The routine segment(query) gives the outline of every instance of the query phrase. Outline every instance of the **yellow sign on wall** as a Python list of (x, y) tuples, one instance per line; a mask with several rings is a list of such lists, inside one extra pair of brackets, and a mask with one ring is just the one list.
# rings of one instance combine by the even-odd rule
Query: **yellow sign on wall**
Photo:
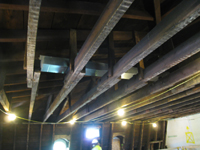
[(185, 132), (186, 136), (186, 143), (191, 143), (195, 144), (195, 142), (194, 137), (192, 132), (189, 132), (189, 131), (189, 127), (187, 125), (186, 130), (187, 128), (188, 132)]

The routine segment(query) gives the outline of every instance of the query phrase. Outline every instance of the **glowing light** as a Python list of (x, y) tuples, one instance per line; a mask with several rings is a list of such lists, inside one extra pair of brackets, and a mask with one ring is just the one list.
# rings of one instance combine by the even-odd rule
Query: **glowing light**
[(10, 121), (14, 121), (16, 119), (16, 115), (14, 114), (8, 114), (8, 120)]
[(154, 128), (158, 126), (156, 125), (158, 124), (154, 123), (152, 125)]
[(75, 123), (76, 119), (72, 119), (70, 122), (70, 124), (74, 125), (73, 124)]
[(127, 122), (126, 121), (122, 121), (122, 126), (126, 126)]
[(97, 128), (87, 128), (86, 131), (86, 137), (87, 139), (91, 139), (98, 138), (100, 136), (99, 133), (99, 129)]
[(56, 141), (53, 146), (53, 150), (66, 150), (66, 144), (64, 142), (60, 141)]
[(123, 116), (125, 112), (124, 111), (123, 109), (119, 109), (118, 111), (118, 115), (121, 116)]

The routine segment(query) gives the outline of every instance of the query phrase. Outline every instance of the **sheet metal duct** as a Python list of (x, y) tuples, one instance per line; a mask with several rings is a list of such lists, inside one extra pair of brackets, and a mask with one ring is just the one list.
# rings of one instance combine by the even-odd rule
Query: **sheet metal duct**
[[(61, 73), (64, 74), (68, 68), (69, 64), (69, 59), (65, 58), (54, 57), (48, 56), (40, 55), (40, 60), (41, 60), (40, 64), (41, 68), (41, 72), (57, 73)], [(91, 76), (102, 77), (108, 70), (108, 64), (104, 63), (93, 62), (91, 61), (89, 62), (88, 62), (85, 68), (85, 75), (87, 76)], [(129, 79), (131, 78), (138, 73), (138, 69), (134, 67), (122, 74), (121, 78), (124, 79)]]

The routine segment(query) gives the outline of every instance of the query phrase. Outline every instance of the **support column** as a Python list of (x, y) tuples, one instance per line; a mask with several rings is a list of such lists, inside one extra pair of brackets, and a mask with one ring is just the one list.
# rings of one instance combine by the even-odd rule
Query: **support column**
[(165, 148), (165, 144), (166, 136), (166, 131), (167, 121), (163, 121), (163, 125), (162, 129), (163, 127), (162, 132), (162, 137), (163, 143), (162, 144), (162, 148)]
[(144, 124), (144, 122), (142, 122), (140, 129), (140, 136), (139, 149), (137, 150), (142, 150), (143, 138)]
[(134, 150), (135, 142), (135, 124), (132, 125), (132, 131), (131, 129), (132, 133), (132, 137), (131, 150)]
[(102, 136), (103, 136), (102, 143), (102, 150), (111, 150), (108, 148), (111, 148), (111, 144), (112, 134), (112, 124), (108, 123), (104, 123), (103, 125)]
[(26, 150), (28, 150), (29, 142), (29, 138), (30, 128), (30, 124), (28, 124), (27, 131), (27, 139), (26, 146)]
[(43, 128), (43, 124), (41, 124), (40, 133), (40, 139), (39, 146), (39, 150), (41, 150), (42, 140), (42, 134)]
[(152, 125), (150, 123), (148, 129), (148, 133), (147, 146), (147, 150), (150, 150), (150, 145), (151, 135), (151, 131)]

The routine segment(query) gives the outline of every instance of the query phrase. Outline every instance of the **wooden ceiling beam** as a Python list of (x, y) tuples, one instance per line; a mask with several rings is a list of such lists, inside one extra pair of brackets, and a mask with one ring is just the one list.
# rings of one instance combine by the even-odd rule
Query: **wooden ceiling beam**
[[(151, 99), (151, 103), (144, 105), (141, 104), (141, 105), (133, 107), (127, 110), (125, 110), (126, 112), (125, 116), (122, 117), (125, 117), (127, 119), (131, 118), (137, 120), (135, 119), (139, 119), (143, 118), (143, 115), (148, 114), (154, 113), (160, 110), (165, 110), (166, 112), (166, 108), (171, 109), (175, 109), (174, 106), (175, 105), (181, 106), (184, 105), (188, 105), (198, 101), (199, 102), (200, 93), (199, 95), (200, 89), (198, 85), (197, 87), (189, 89), (189, 90), (182, 92), (183, 90), (183, 88), (181, 88), (174, 93), (171, 92), (170, 95), (166, 96), (164, 94), (163, 98), (158, 98), (157, 100), (153, 99)], [(110, 120), (112, 121), (115, 120), (119, 120), (119, 117), (112, 116), (114, 117)], [(188, 87), (189, 86), (185, 86), (184, 89), (187, 89)], [(177, 95), (172, 95), (175, 94)], [(193, 80), (192, 82), (194, 82)], [(198, 83), (200, 83), (199, 81)], [(200, 80), (200, 77), (199, 78)], [(193, 85), (194, 87), (194, 84)], [(178, 93), (179, 92), (181, 93)], [(168, 98), (165, 98), (166, 97)]]
[[(107, 73), (101, 78), (99, 83), (87, 93), (78, 100), (72, 107), (72, 111), (67, 110), (66, 112), (59, 116), (57, 120), (58, 122), (64, 119), (96, 98), (101, 94), (120, 81), (119, 77), (125, 72), (135, 65), (136, 64), (142, 59), (155, 50), (162, 44), (182, 29), (192, 21), (191, 18), (196, 19), (200, 14), (196, 13), (200, 11), (199, 6), (200, 8), (200, 1), (195, 0), (191, 1), (184, 0), (184, 1), (180, 3), (172, 13), (166, 17), (152, 30), (135, 46), (123, 57), (118, 61), (114, 67), (113, 74), (113, 76), (108, 78), (108, 73)], [(143, 83), (139, 82), (141, 83), (137, 88), (145, 85), (147, 83), (141, 82)], [(126, 93), (130, 93), (132, 91), (126, 91)], [(124, 96), (124, 89), (122, 95)], [(126, 89), (128, 88), (123, 87)], [(176, 24), (176, 26), (173, 25)], [(134, 87), (135, 89), (135, 84)]]
[[(29, 91), (32, 89), (27, 88), (27, 85), (25, 84), (19, 84), (15, 85), (9, 86), (4, 86), (4, 89), (6, 93), (13, 93), (25, 91)], [(54, 87), (58, 87), (59, 85), (59, 87), (63, 86), (64, 82), (63, 84), (63, 80), (57, 80), (55, 81), (46, 81), (40, 82), (39, 87), (38, 85), (38, 89), (49, 88)]]
[[(44, 30), (40, 29), (39, 31), (38, 29), (36, 41), (38, 42), (45, 41), (69, 41), (70, 36), (69, 31), (70, 30)], [(26, 42), (27, 36), (27, 31), (25, 30), (0, 30), (0, 42)], [(128, 31), (113, 31), (113, 36), (115, 41), (127, 41), (132, 39), (132, 32)], [(77, 30), (77, 40), (80, 41), (84, 41), (88, 38), (87, 37), (91, 31), (89, 30)]]
[[(119, 99), (119, 96), (124, 95), (122, 94), (126, 91), (120, 90), (121, 89), (125, 88), (125, 86), (119, 86), (119, 87), (118, 91), (114, 92), (107, 92), (101, 96), (97, 98), (96, 103), (89, 105), (89, 110), (91, 110), (92, 111), (88, 113), (84, 111), (85, 109), (79, 112), (77, 112), (75, 116), (77, 119), (83, 117), (81, 116), (89, 115), (83, 118), (83, 120), (88, 121), (95, 118), (117, 110), (119, 108), (125, 105), (128, 105), (138, 103), (142, 101), (143, 100), (148, 100), (148, 99), (157, 95), (161, 93), (166, 89), (169, 88), (175, 84), (179, 83), (179, 82), (184, 80), (199, 72), (200, 71), (200, 67), (198, 67), (200, 63), (200, 58), (196, 60), (191, 62), (185, 66), (172, 73), (168, 76), (154, 83), (142, 88), (129, 96), (118, 101), (116, 101), (106, 106), (106, 113), (104, 109), (105, 108), (102, 108), (98, 110), (99, 106), (105, 106), (111, 98), (112, 100)], [(131, 82), (136, 85), (140, 85), (135, 82)], [(133, 80), (129, 80), (129, 84), (130, 82), (135, 80)], [(94, 111), (93, 110), (97, 110), (96, 112), (92, 113)], [(126, 86), (131, 87), (132, 87), (127, 84)], [(163, 98), (162, 96), (159, 97)], [(112, 97), (110, 96), (113, 95)]]
[[(8, 100), (5, 92), (3, 88), (4, 88), (3, 86), (5, 81), (6, 75), (6, 69), (5, 64), (1, 63), (0, 64), (0, 102), (3, 107), (5, 111), (9, 111), (10, 109), (10, 104)], [(3, 55), (1, 51), (0, 54), (0, 59), (2, 59)]]
[(47, 113), (46, 113), (43, 121), (45, 122), (53, 112), (59, 105), (63, 100), (71, 91), (84, 75), (82, 72), (81, 74), (81, 72), (87, 63), (91, 58), (92, 56), (97, 50), (108, 35), (126, 11), (130, 6), (134, 0), (121, 0), (113, 1), (115, 0), (110, 0), (104, 10), (87, 39), (75, 59), (74, 66), (74, 71), (70, 70), (66, 77), (64, 86), (50, 107)]
[(2, 89), (0, 91), (0, 102), (6, 112), (10, 111), (10, 104), (7, 98), (5, 91)]
[(195, 114), (200, 112), (199, 105), (199, 103), (197, 106), (193, 106), (193, 105), (188, 107), (184, 107), (176, 110), (172, 110), (167, 112), (160, 112), (160, 113), (149, 116), (142, 119), (143, 120), (147, 121), (147, 120), (151, 122), (155, 122), (159, 120), (163, 120), (168, 119), (181, 117), (189, 115)]
[(37, 94), (38, 86), (40, 78), (41, 72), (36, 72), (35, 71), (34, 76), (32, 83), (33, 87), (32, 85), (31, 94), (30, 102), (29, 111), (29, 120), (31, 120), (32, 115), (35, 102), (35, 99)]
[[(35, 60), (39, 60), (40, 55), (45, 55), (49, 56), (65, 58), (69, 58), (69, 51), (68, 49), (64, 49), (60, 51), (59, 53), (57, 49), (51, 49), (47, 50), (42, 49), (38, 49), (35, 54)], [(0, 62), (4, 62), (6, 63), (24, 61), (24, 51), (20, 51), (22, 52), (15, 53), (8, 56), (9, 57), (4, 57), (4, 58), (0, 60)], [(119, 53), (115, 53), (115, 57), (118, 58), (119, 58), (123, 57), (130, 48), (128, 47), (116, 47), (115, 50)], [(27, 72), (25, 71), (24, 71), (22, 67), (15, 68), (11, 69), (9, 66), (7, 69), (7, 75), (18, 74), (23, 74)], [(93, 60), (97, 60), (106, 59), (108, 58), (108, 54), (100, 53), (95, 53), (92, 57)], [(108, 49), (106, 48), (99, 48), (98, 51), (100, 52), (105, 51)], [(19, 72), (18, 73), (18, 68), (21, 71)]]
[[(62, 87), (62, 86), (58, 87), (52, 88), (47, 88), (41, 89), (38, 91), (38, 95), (48, 95), (58, 93), (59, 91)], [(21, 98), (26, 97), (30, 97), (31, 95), (31, 91), (21, 91), (23, 92), (10, 93), (6, 94), (9, 96), (13, 99)]]
[(34, 76), (34, 66), (35, 56), (36, 40), (37, 36), (38, 24), (40, 11), (41, 1), (43, 0), (29, 0), (29, 6), (28, 23), (27, 40), (26, 48), (24, 49), (27, 49), (27, 59), (26, 57), (27, 63), (27, 86), (28, 88), (32, 88), (32, 84)]
[[(105, 5), (99, 3), (85, 2), (80, 1), (76, 2), (75, 1), (61, 2), (53, 2), (49, 1), (47, 2), (42, 2), (41, 8), (41, 12), (54, 12), (58, 13), (77, 14), (86, 15), (99, 16), (103, 10), (105, 6)], [(153, 21), (153, 18), (148, 12), (134, 9), (127, 11), (122, 17), (122, 18), (133, 19), (142, 20)], [(29, 9), (28, 4), (26, 1), (22, 2), (16, 0), (12, 3), (8, 3), (10, 2), (4, 3), (0, 3), (0, 9), (13, 10), (19, 10), (28, 11)]]
[(199, 98), (198, 100), (194, 99), (194, 101), (187, 102), (185, 103), (181, 103), (177, 105), (173, 104), (169, 107), (167, 108), (168, 105), (165, 106), (165, 109), (164, 107), (160, 109), (158, 108), (154, 108), (157, 110), (149, 112), (148, 111), (148, 110), (141, 115), (133, 116), (131, 119), (132, 121), (137, 120), (141, 120), (145, 118), (153, 116), (158, 114), (163, 113), (170, 114), (168, 113), (173, 112), (179, 109), (181, 109), (179, 110), (183, 109), (183, 107), (187, 106), (186, 108), (190, 107), (191, 108), (195, 106), (196, 107), (198, 105), (200, 105), (199, 101), (200, 102)]
[[(26, 82), (26, 75), (14, 75), (12, 76), (7, 76), (4, 84), (4, 88), (6, 86), (14, 85), (25, 84)], [(51, 81), (61, 81), (62, 79), (62, 82), (64, 78), (64, 74), (54, 74), (46, 73), (42, 73), (41, 77), (40, 82)]]

